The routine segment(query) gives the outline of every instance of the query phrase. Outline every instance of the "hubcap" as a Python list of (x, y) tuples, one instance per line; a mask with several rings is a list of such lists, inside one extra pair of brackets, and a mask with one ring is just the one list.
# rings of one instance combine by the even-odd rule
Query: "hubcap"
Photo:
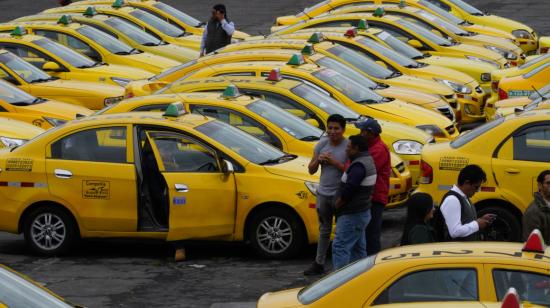
[(31, 233), (32, 241), (40, 248), (44, 250), (53, 250), (57, 248), (64, 242), (66, 235), (66, 227), (64, 223), (60, 217), (54, 214), (50, 213), (43, 213), (38, 216), (33, 220), (31, 228)]
[(272, 216), (264, 219), (259, 225), (256, 231), (256, 236), (261, 248), (265, 251), (272, 254), (281, 253), (289, 247), (293, 239), (293, 233), (290, 224), (284, 219), (280, 217)]

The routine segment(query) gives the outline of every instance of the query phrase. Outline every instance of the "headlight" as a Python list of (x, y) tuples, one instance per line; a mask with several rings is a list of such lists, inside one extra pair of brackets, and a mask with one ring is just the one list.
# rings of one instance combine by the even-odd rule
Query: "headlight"
[(68, 121), (61, 119), (51, 118), (47, 117), (43, 117), (45, 120), (53, 126), (59, 126), (64, 124)]
[(491, 80), (491, 73), (482, 73), (481, 76), (480, 80), (484, 82), (490, 82)]
[(27, 141), (23, 139), (10, 138), (6, 137), (0, 137), (0, 140), (4, 146), (9, 147), (14, 147), (22, 145), (22, 144)]
[(490, 45), (485, 45), (485, 49), (486, 48), (497, 53), (498, 53), (504, 57), (509, 60), (515, 60), (517, 59), (517, 55), (510, 51), (506, 50), (505, 49)]
[(407, 155), (413, 155), (420, 154), (423, 146), (421, 143), (415, 141), (407, 140), (400, 140), (393, 143), (393, 148), (396, 154)]
[(108, 106), (113, 105), (117, 103), (123, 99), (124, 97), (122, 96), (118, 96), (120, 97), (111, 97), (105, 98), (104, 102), (104, 106)]
[(420, 125), (415, 127), (422, 130), (431, 135), (435, 137), (446, 137), (445, 133), (438, 127), (434, 125)]
[(468, 58), (467, 59), (475, 61), (487, 63), (493, 66), (498, 69), (501, 66), (496, 62), (491, 60), (479, 58), (480, 57), (470, 56), (468, 55), (464, 57)]
[(306, 187), (308, 188), (311, 193), (315, 196), (317, 196), (317, 190), (319, 186), (319, 183), (311, 182), (305, 182)]
[(435, 80), (444, 84), (453, 89), (455, 92), (463, 94), (469, 94), (473, 91), (465, 85), (460, 83), (458, 83), (451, 81), (443, 79), (435, 79)]
[(132, 80), (128, 78), (115, 77), (111, 77), (111, 80), (116, 83), (122, 87), (124, 87), (129, 84)]
[(517, 38), (523, 39), (527, 39), (532, 40), (533, 38), (533, 36), (527, 30), (521, 29), (516, 30), (512, 31), (512, 35), (516, 37)]

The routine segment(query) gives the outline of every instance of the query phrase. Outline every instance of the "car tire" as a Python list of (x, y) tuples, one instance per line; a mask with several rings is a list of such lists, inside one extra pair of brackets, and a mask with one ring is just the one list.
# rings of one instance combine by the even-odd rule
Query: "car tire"
[(272, 207), (260, 211), (254, 214), (250, 221), (247, 231), (247, 238), (250, 243), (253, 250), (258, 256), (273, 259), (285, 259), (294, 256), (304, 247), (306, 235), (302, 224), (297, 215), (286, 209)]
[(66, 211), (55, 206), (48, 205), (46, 206), (41, 206), (32, 210), (26, 218), (24, 222), (24, 236), (27, 246), (36, 254), (49, 257), (63, 254), (67, 252), (74, 243), (78, 237), (78, 232), (74, 220)]
[(494, 206), (488, 206), (490, 207), (485, 207), (478, 211), (478, 217), (481, 217), (486, 214), (496, 214), (497, 216), (494, 222), (481, 231), (481, 239), (485, 241), (497, 241), (516, 242), (521, 241), (522, 233), (521, 223), (515, 215), (505, 208)]

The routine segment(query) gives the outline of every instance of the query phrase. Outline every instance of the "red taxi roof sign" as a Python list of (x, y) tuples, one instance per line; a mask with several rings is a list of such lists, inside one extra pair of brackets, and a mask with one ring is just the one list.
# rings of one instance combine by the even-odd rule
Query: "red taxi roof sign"
[(229, 84), (223, 92), (221, 96), (226, 99), (230, 99), (239, 97), (241, 95), (239, 90), (236, 85), (232, 84)]
[(265, 79), (268, 81), (278, 82), (278, 81), (282, 80), (282, 75), (281, 77), (280, 69), (279, 68), (275, 68), (271, 70), (267, 78)]
[(533, 252), (544, 253), (546, 246), (540, 230), (536, 229), (531, 232), (522, 249), (522, 251)]
[(357, 36), (357, 29), (355, 28), (351, 28), (346, 31), (344, 35), (347, 37), (353, 37)]
[(302, 54), (295, 54), (291, 56), (291, 57), (287, 63), (289, 65), (295, 65), (297, 66), (305, 64), (305, 60)]
[(324, 40), (323, 37), (322, 33), (318, 32), (314, 32), (310, 37), (307, 42), (309, 43), (316, 44), (322, 42)]
[(501, 308), (518, 308), (522, 307), (520, 299), (518, 294), (515, 288), (511, 287), (505, 295), (502, 301)]
[(307, 43), (301, 51), (302, 54), (310, 56), (315, 54), (315, 50), (312, 44), (311, 43)]

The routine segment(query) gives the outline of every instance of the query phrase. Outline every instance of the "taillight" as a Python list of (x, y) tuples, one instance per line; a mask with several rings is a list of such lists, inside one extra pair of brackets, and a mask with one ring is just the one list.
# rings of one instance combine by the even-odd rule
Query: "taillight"
[(508, 96), (507, 92), (499, 88), (498, 91), (499, 100), (503, 100), (508, 98)]
[(497, 80), (493, 80), (491, 84), (491, 86), (492, 90), (496, 93), (498, 90), (499, 81)]
[(419, 183), (422, 184), (428, 184), (432, 183), (433, 179), (433, 170), (431, 166), (429, 164), (422, 160), (420, 165), (421, 169), (421, 178), (420, 176)]

